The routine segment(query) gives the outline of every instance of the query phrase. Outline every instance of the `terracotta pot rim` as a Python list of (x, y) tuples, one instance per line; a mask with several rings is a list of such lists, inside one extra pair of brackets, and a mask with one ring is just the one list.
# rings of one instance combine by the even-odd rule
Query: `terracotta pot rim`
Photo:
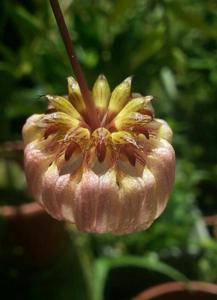
[(203, 219), (206, 225), (209, 226), (217, 226), (217, 215), (211, 215), (209, 216), (204, 216)]
[(193, 291), (206, 292), (210, 294), (217, 295), (217, 285), (215, 284), (205, 282), (197, 281), (190, 281), (186, 283), (178, 282), (169, 282), (152, 287), (144, 291), (137, 296), (132, 300), (146, 300), (150, 299), (150, 300), (161, 295), (163, 296), (164, 295), (180, 291)]
[(6, 205), (0, 206), (0, 216), (1, 216), (5, 218), (12, 219), (18, 216), (23, 215), (30, 216), (38, 214), (39, 214), (45, 210), (36, 202), (29, 202), (31, 203), (27, 203), (18, 205)]

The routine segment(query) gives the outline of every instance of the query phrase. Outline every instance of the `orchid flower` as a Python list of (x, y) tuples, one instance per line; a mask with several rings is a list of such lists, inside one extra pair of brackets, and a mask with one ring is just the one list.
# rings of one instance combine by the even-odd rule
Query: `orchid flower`
[(54, 96), (48, 95), (49, 108), (46, 114), (35, 114), (29, 118), (23, 128), (23, 137), (25, 146), (24, 159), (27, 182), (34, 199), (42, 205), (50, 215), (59, 220), (65, 220), (75, 224), (79, 231), (86, 232), (125, 234), (145, 230), (158, 218), (165, 208), (173, 185), (175, 173), (175, 153), (171, 145), (172, 131), (165, 121), (155, 118), (153, 106), (152, 107), (153, 97), (131, 93), (131, 76), (126, 79), (111, 91), (106, 76), (100, 75), (94, 84), (91, 95), (95, 111), (94, 115), (88, 107), (85, 102), (78, 83), (74, 78), (68, 77), (68, 96)]

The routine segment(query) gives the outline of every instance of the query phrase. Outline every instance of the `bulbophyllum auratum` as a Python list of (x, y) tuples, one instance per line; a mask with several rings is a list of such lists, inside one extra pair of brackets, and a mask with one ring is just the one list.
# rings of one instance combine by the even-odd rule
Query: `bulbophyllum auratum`
[[(104, 76), (100, 75), (93, 86), (92, 95), (97, 113), (93, 123), (94, 116), (88, 114), (78, 84), (72, 77), (68, 78), (68, 97), (52, 96), (47, 96), (50, 108), (47, 114), (30, 116), (23, 128), (23, 136), (25, 145), (25, 168), (28, 184), (33, 195), (54, 218), (66, 220), (75, 223), (78, 229), (82, 231), (103, 233), (108, 232), (123, 234), (146, 229), (164, 210), (174, 180), (175, 168), (175, 154), (171, 145), (172, 131), (166, 122), (155, 118), (151, 96), (143, 96), (131, 93), (131, 78), (127, 78), (111, 92), (108, 82)], [(100, 124), (96, 128), (91, 124)]]
[(73, 44), (69, 45), (69, 36), (56, 0), (50, 0), (52, 7), (62, 34), (64, 32), (63, 38), (77, 81), (72, 77), (68, 77), (68, 96), (47, 96), (49, 110), (44, 114), (35, 114), (29, 118), (23, 128), (23, 137), (25, 146), (24, 157), (25, 170), (28, 185), (33, 196), (54, 218), (74, 223), (80, 231), (87, 232), (125, 234), (147, 229), (164, 210), (173, 184), (175, 173), (175, 153), (171, 145), (172, 131), (165, 121), (155, 118), (154, 111), (152, 104), (153, 97), (131, 93), (131, 76), (126, 79), (111, 91), (108, 81), (103, 74), (98, 77), (90, 93), (83, 77), (73, 49)]

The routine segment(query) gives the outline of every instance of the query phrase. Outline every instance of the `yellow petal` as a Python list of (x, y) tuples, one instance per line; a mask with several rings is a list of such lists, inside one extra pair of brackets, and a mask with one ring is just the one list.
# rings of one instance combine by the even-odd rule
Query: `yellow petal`
[(135, 140), (131, 134), (129, 132), (125, 131), (117, 131), (119, 132), (114, 132), (110, 134), (110, 137), (111, 143), (117, 145), (132, 144), (137, 147), (138, 147), (138, 146)]
[(83, 118), (81, 116), (71, 103), (66, 99), (62, 97), (58, 96), (53, 96), (47, 95), (47, 97), (50, 103), (54, 106), (57, 111), (63, 112), (73, 117), (74, 118), (79, 119)]
[(85, 111), (85, 104), (83, 100), (79, 86), (77, 82), (78, 81), (75, 81), (73, 77), (69, 77), (67, 78), (68, 82), (68, 88), (69, 100), (73, 105), (79, 113), (81, 113)]
[(107, 140), (109, 137), (110, 133), (106, 128), (102, 127), (98, 128), (95, 130), (94, 131), (91, 136), (92, 136), (93, 140), (93, 142), (97, 143), (98, 142), (107, 141)]
[(144, 115), (140, 113), (134, 112), (127, 114), (126, 116), (120, 117), (114, 120), (114, 125), (117, 130), (121, 130), (133, 128), (135, 126), (143, 126), (152, 121), (152, 116), (148, 115)]
[(78, 128), (70, 130), (65, 137), (64, 141), (73, 141), (80, 145), (81, 149), (84, 150), (86, 149), (83, 149), (87, 146), (90, 140), (90, 131), (86, 128), (78, 127)]
[(26, 145), (35, 140), (39, 138), (43, 135), (40, 129), (37, 124), (43, 118), (44, 114), (35, 114), (30, 117), (29, 117), (23, 127), (22, 132), (23, 139), (24, 143), (24, 145)]
[(93, 87), (93, 97), (95, 104), (97, 108), (104, 109), (108, 106), (108, 102), (110, 97), (110, 88), (107, 80), (105, 76), (104, 75), (100, 75), (97, 79)]
[(118, 113), (123, 107), (130, 98), (131, 92), (131, 87), (132, 77), (128, 77), (119, 85), (113, 90), (109, 104), (108, 110), (112, 113)]
[(119, 113), (115, 119), (120, 118), (122, 118), (126, 116), (131, 113), (135, 112), (139, 112), (145, 109), (150, 110), (150, 112), (153, 112), (153, 109), (150, 103), (153, 98), (154, 97), (148, 96), (146, 97), (141, 97), (135, 98), (128, 102), (124, 107)]
[(44, 127), (47, 124), (51, 124), (53, 123), (58, 125), (63, 126), (70, 128), (72, 127), (75, 128), (79, 125), (80, 121), (71, 117), (67, 114), (63, 112), (55, 112), (50, 114), (44, 115), (44, 116), (40, 122), (38, 122), (38, 126), (40, 127)]

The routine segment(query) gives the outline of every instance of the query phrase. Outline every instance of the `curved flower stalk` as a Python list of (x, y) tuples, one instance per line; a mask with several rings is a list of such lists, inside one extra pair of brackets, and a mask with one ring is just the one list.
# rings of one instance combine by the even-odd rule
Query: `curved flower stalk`
[[(92, 95), (96, 111), (96, 118), (94, 122), (83, 100), (78, 83), (72, 77), (68, 77), (68, 96), (61, 97), (48, 95), (49, 109), (46, 114), (34, 115), (29, 118), (23, 128), (23, 137), (25, 145), (25, 168), (28, 185), (35, 199), (56, 219), (63, 219), (76, 224), (77, 228), (81, 231), (88, 232), (124, 234), (147, 229), (164, 210), (174, 180), (175, 170), (175, 153), (170, 143), (172, 138), (172, 131), (166, 122), (155, 118), (152, 103), (153, 97), (131, 93), (131, 77), (127, 78), (111, 92), (108, 82), (104, 76), (100, 75), (93, 86)], [(97, 123), (97, 127), (92, 125)]]

